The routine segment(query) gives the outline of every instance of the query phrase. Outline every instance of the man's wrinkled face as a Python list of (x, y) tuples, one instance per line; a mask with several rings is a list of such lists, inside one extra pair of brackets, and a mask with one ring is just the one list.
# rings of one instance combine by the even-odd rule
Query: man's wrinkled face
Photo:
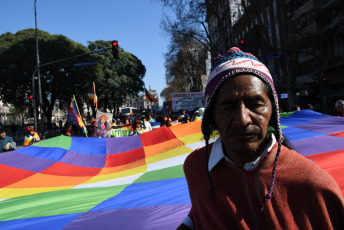
[(228, 152), (239, 154), (247, 154), (254, 153), (259, 149), (266, 138), (270, 119), (272, 114), (272, 105), (265, 85), (258, 77), (251, 75), (238, 75), (227, 80), (220, 86), (215, 99), (213, 113), (213, 118), (220, 135), (222, 141), (228, 154)]
[(0, 132), (0, 137), (3, 138), (5, 138), (6, 134), (6, 132), (2, 132), (1, 134)]

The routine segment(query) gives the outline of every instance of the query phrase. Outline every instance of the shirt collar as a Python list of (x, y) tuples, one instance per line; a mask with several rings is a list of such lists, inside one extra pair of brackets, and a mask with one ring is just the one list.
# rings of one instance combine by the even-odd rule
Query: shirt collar
[[(222, 158), (224, 158), (230, 163), (234, 165), (236, 164), (232, 161), (224, 154), (222, 144), (220, 136), (215, 142), (213, 145), (210, 156), (208, 164), (208, 170), (210, 171), (219, 163)], [(272, 149), (276, 142), (276, 139), (273, 134), (271, 134), (271, 138), (268, 144), (260, 156), (255, 160), (244, 165), (243, 169), (248, 170), (252, 170), (256, 168), (259, 164), (262, 159), (269, 153), (270, 153)]]

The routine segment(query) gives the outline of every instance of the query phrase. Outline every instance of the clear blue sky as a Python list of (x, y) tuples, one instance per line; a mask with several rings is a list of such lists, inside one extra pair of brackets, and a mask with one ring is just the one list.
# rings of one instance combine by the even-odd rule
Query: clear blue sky
[[(166, 87), (165, 78), (165, 72), (163, 55), (167, 50), (168, 38), (163, 36), (160, 28), (160, 24), (163, 13), (161, 5), (158, 1), (154, 0), (37, 0), (37, 25), (38, 29), (43, 30), (51, 34), (61, 34), (75, 41), (87, 46), (87, 41), (104, 40), (118, 40), (121, 47), (126, 51), (132, 53), (140, 59), (146, 68), (146, 74), (144, 78), (145, 85), (158, 92), (161, 104), (163, 98), (160, 98), (161, 90)], [(0, 0), (0, 34), (7, 32), (15, 33), (20, 30), (30, 28), (35, 28), (34, 5), (34, 0)]]

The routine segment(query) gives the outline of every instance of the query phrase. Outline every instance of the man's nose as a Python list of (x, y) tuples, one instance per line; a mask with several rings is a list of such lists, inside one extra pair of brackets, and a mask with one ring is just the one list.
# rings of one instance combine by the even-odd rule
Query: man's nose
[(251, 111), (244, 105), (246, 104), (241, 104), (238, 108), (236, 112), (235, 122), (236, 122), (238, 127), (245, 127), (250, 124), (252, 123), (251, 115)]

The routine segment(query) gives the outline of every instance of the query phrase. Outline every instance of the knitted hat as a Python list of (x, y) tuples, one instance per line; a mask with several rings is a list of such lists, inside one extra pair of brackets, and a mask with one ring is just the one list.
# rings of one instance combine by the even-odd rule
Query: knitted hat
[[(283, 138), (279, 122), (279, 110), (278, 99), (271, 75), (269, 71), (265, 65), (259, 61), (256, 57), (249, 53), (242, 52), (238, 47), (234, 47), (229, 50), (225, 56), (219, 55), (214, 59), (207, 85), (205, 91), (205, 102), (206, 106), (202, 122), (202, 132), (206, 140), (206, 144), (208, 145), (208, 141), (210, 137), (210, 133), (209, 126), (212, 115), (212, 109), (214, 102), (214, 100), (218, 90), (224, 81), (229, 78), (241, 74), (250, 74), (255, 76), (262, 80), (271, 90), (273, 94), (273, 101), (270, 102), (274, 104), (274, 109), (271, 117), (275, 119), (270, 122), (272, 127), (276, 130), (276, 138), (278, 142), (278, 151), (275, 159), (270, 187), (268, 193), (265, 198), (264, 204), (266, 204), (271, 197), (273, 188), (277, 163)], [(208, 157), (206, 156), (207, 161)]]

